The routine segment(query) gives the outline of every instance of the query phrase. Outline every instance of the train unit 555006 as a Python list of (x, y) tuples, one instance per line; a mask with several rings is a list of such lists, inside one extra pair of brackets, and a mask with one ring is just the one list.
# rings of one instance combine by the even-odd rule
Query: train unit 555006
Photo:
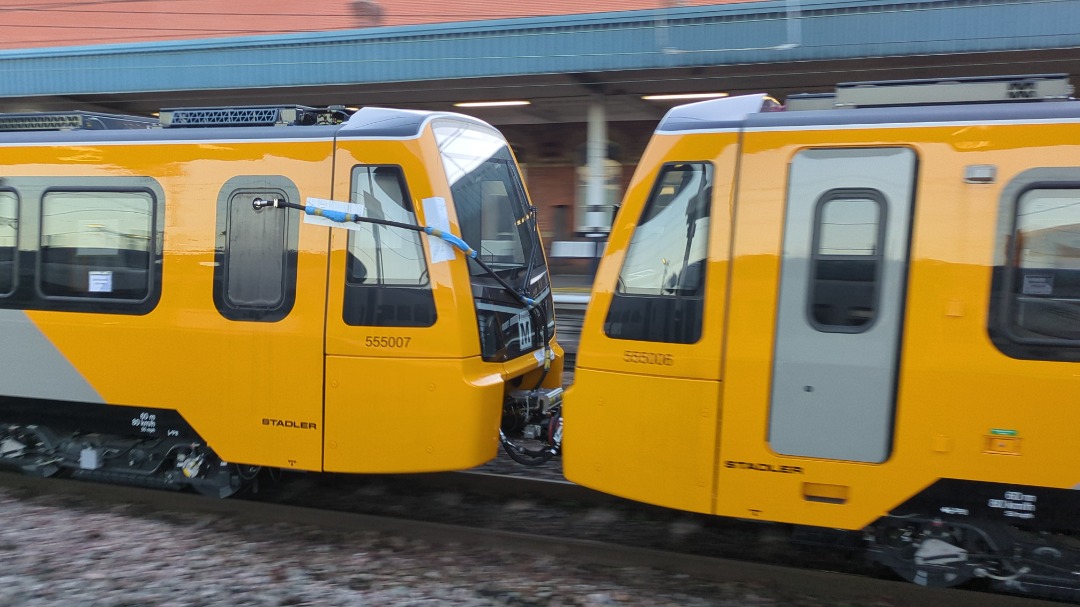
[(562, 361), (554, 336), (549, 282), (535, 217), (510, 148), (497, 130), (478, 120), (455, 114), (367, 108), (354, 112), (287, 106), (163, 111), (159, 121), (86, 113), (0, 114), (0, 462), (45, 475), (57, 472), (228, 495), (240, 488), (261, 467), (352, 473), (411, 472), (462, 469), (481, 464), (495, 455), (503, 403), (560, 384)]
[(565, 399), (564, 473), (574, 482), (632, 499), (700, 513), (852, 531), (873, 557), (916, 583), (943, 586), (986, 577), (1018, 589), (1080, 587), (1080, 440), (1080, 106), (1063, 76), (842, 84), (834, 95), (793, 97), (783, 108), (762, 94), (717, 100), (673, 108), (658, 126), (626, 195), (598, 273), (581, 335), (574, 382)]

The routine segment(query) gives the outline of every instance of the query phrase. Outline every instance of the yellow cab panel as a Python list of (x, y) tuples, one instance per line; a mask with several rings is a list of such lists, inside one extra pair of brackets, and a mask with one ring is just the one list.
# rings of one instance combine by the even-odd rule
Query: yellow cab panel
[[(632, 181), (600, 266), (582, 330), (574, 384), (567, 395), (564, 468), (569, 479), (597, 488), (609, 487), (620, 496), (709, 513), (714, 492), (712, 469), (720, 418), (720, 381), (725, 311), (733, 188), (739, 136), (734, 129), (729, 133), (669, 137), (659, 132), (651, 141)], [(663, 452), (639, 449), (642, 444), (667, 445)], [(652, 491), (659, 486), (667, 488), (659, 494)]]
[[(502, 411), (509, 387), (556, 386), (561, 374), (561, 350), (555, 350), (548, 278), (536, 230), (526, 220), (527, 197), (507, 145), (497, 132), (477, 121), (459, 116), (432, 117), (422, 113), (394, 115), (397, 126), (387, 128), (383, 110), (362, 110), (339, 135), (335, 171), (337, 199), (364, 205), (366, 216), (437, 228), (461, 236), (485, 263), (515, 288), (526, 290), (541, 301), (542, 311), (526, 309), (461, 251), (421, 233), (373, 224), (334, 231), (331, 240), (327, 327), (326, 411), (326, 470), (349, 472), (393, 472), (469, 468), (494, 457)], [(368, 135), (374, 128), (384, 133), (377, 142)]]

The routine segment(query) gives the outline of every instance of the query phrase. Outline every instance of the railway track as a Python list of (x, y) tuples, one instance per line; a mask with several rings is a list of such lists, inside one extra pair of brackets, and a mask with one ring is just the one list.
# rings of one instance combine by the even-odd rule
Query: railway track
[[(664, 573), (650, 578), (657, 592), (674, 592), (667, 584), (693, 589), (705, 604), (747, 604), (732, 600), (731, 592), (742, 593), (763, 605), (801, 605), (1036, 606), (1052, 604), (1044, 601), (960, 590), (934, 591), (895, 581), (842, 572), (777, 565), (785, 562), (784, 552), (769, 535), (770, 526), (755, 525), (715, 528), (692, 516), (632, 504), (566, 483), (537, 481), (488, 473), (377, 477), (341, 477), (333, 475), (295, 475), (257, 500), (217, 500), (186, 494), (60, 480), (32, 478), (0, 473), (0, 496), (15, 495), (21, 500), (48, 500), (68, 507), (115, 512), (127, 509), (132, 517), (193, 516), (213, 521), (214, 530), (232, 527), (279, 529), (283, 526), (307, 526), (320, 536), (371, 533), (435, 546), (432, 558), (466, 547), (504, 555), (508, 566), (519, 558), (555, 563), (561, 572), (585, 570), (595, 579), (633, 568)], [(719, 543), (744, 554), (762, 546), (775, 553), (771, 558), (763, 551), (750, 560), (717, 556)], [(651, 540), (639, 533), (644, 522), (653, 527)], [(18, 541), (6, 536), (2, 542), (9, 552)], [(617, 604), (642, 605), (655, 604), (645, 600)], [(512, 602), (508, 604), (545, 605), (549, 602)]]

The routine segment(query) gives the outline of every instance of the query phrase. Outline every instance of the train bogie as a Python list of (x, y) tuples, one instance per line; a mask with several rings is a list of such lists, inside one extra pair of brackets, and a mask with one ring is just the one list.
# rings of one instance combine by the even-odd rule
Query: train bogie
[[(1075, 571), (1080, 562), (1066, 544), (1028, 541), (1020, 532), (1073, 534), (1080, 529), (1075, 425), (1080, 297), (1074, 287), (1080, 255), (1075, 233), (1080, 220), (1080, 103), (1069, 100), (1061, 77), (1035, 77), (939, 83), (876, 83), (839, 90), (837, 109), (799, 111), (794, 101), (783, 112), (764, 96), (705, 102), (674, 109), (659, 126), (628, 191), (599, 270), (579, 346), (574, 386), (566, 393), (565, 471), (571, 481), (633, 499), (709, 514), (862, 532), (873, 555), (914, 581), (945, 586), (978, 576), (1020, 585), (1054, 569)], [(948, 104), (926, 101), (946, 93)], [(986, 92), (1003, 93), (995, 104)], [(1065, 574), (1052, 583), (1072, 584)]]

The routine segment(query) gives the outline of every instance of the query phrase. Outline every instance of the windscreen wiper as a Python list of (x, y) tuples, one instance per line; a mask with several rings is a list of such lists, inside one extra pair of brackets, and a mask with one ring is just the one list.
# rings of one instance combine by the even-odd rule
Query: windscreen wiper
[(315, 216), (339, 223), (368, 223), (400, 228), (416, 232), (424, 233), (441, 239), (458, 249), (477, 264), (502, 287), (527, 308), (535, 306), (538, 302), (515, 289), (483, 261), (476, 250), (471, 247), (461, 238), (451, 233), (429, 226), (423, 226), (364, 216), (358, 214), (321, 208), (316, 206), (299, 204), (280, 199), (266, 200), (256, 197), (252, 202), (252, 206), (256, 211), (268, 207), (297, 209), (308, 215)]

